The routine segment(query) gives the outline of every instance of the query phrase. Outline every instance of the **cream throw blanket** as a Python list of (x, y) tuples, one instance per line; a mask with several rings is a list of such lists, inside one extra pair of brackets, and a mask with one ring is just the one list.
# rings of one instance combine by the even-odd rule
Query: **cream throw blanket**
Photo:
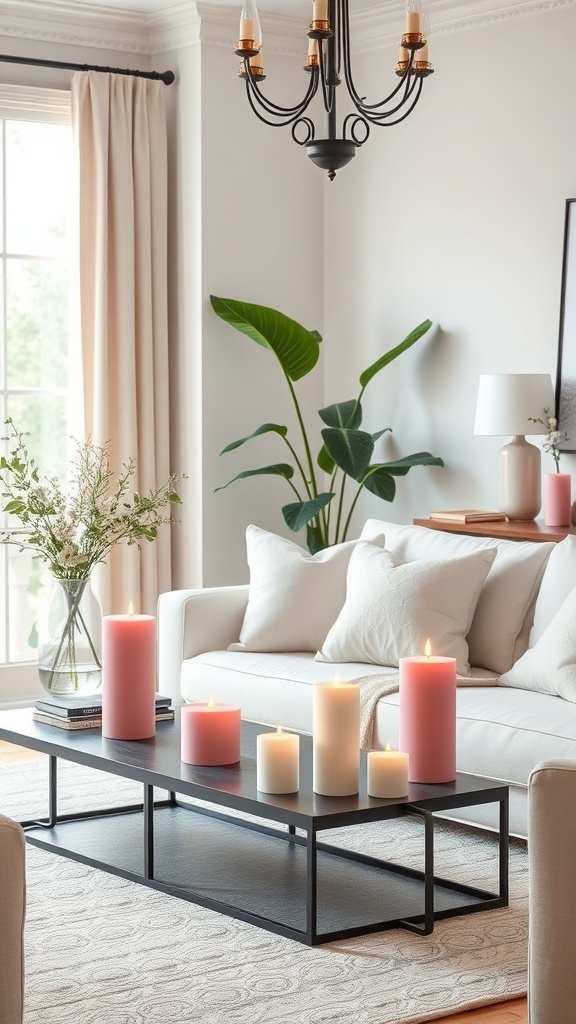
[[(377, 704), (382, 697), (399, 690), (399, 672), (394, 672), (389, 674), (379, 674), (360, 677), (352, 680), (360, 685), (361, 718), (360, 722), (361, 746), (364, 750), (373, 748), (373, 738)], [(463, 676), (457, 675), (457, 687), (485, 687), (498, 685), (498, 676)]]

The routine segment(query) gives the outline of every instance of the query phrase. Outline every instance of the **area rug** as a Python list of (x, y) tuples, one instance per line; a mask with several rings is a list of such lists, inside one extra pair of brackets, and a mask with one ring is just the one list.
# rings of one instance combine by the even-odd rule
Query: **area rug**
[[(27, 848), (26, 1005), (25, 1024), (368, 1024), (415, 1024), (467, 1009), (523, 996), (526, 990), (527, 932), (527, 855), (524, 843), (511, 841), (511, 906), (437, 922), (432, 936), (423, 937), (397, 929), (311, 948), (93, 868), (31, 847)], [(497, 890), (497, 844), (493, 836), (439, 821), (437, 828), (436, 872), (442, 876)], [(422, 867), (422, 824), (408, 818), (338, 832), (337, 841), (413, 867)], [(117, 804), (140, 798), (141, 786), (66, 762), (60, 762), (61, 811)], [(43, 760), (0, 766), (0, 812), (20, 819), (46, 813), (46, 764)]]

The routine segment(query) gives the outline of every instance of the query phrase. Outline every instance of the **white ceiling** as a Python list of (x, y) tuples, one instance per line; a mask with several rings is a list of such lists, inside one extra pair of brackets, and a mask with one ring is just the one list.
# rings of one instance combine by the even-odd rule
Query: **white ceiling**
[[(183, 0), (75, 0), (79, 6), (85, 4), (91, 7), (97, 7), (148, 14), (163, 10)], [(258, 10), (276, 13), (280, 13), (297, 17), (306, 17), (310, 14), (312, 5), (311, 0), (257, 0)], [(404, 10), (406, 0), (351, 0), (351, 7), (361, 10), (377, 6), (383, 7), (390, 12), (396, 10), (400, 13)], [(237, 6), (240, 11), (242, 0), (200, 0), (204, 4), (219, 6)]]

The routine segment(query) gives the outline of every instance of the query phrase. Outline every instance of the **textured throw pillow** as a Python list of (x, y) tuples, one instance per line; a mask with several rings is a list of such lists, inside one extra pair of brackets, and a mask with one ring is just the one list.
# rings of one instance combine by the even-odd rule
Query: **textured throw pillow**
[(471, 665), (500, 673), (507, 671), (528, 648), (536, 601), (547, 561), (556, 545), (546, 542), (525, 542), (460, 535), (414, 526), (405, 526), (369, 519), (362, 530), (361, 539), (367, 539), (383, 533), (386, 537), (386, 547), (404, 562), (420, 559), (435, 561), (463, 556), (478, 551), (496, 548), (497, 554), (481, 592), (467, 639)]
[[(317, 651), (322, 645), (329, 630), (343, 606), (346, 594), (346, 574), (350, 557), (358, 541), (354, 540), (333, 546), (313, 555), (289, 540), (251, 525), (246, 530), (247, 559), (250, 570), (249, 597), (238, 643), (231, 644), (228, 650), (262, 652)], [(381, 536), (373, 542), (382, 546), (385, 539)]]
[(526, 652), (509, 671), (502, 675), (499, 681), (502, 685), (557, 695), (576, 704), (576, 586), (570, 592), (558, 611), (533, 647)]
[(382, 550), (369, 543), (359, 542), (351, 557), (348, 569), (346, 601), (315, 660), (331, 662), (364, 662), (398, 667), (400, 657), (424, 654), (425, 640), (430, 639), (433, 654), (457, 658), (457, 672), (462, 675), (469, 675), (468, 647), (465, 639), (482, 586), (496, 554), (496, 549), (478, 552), (465, 557), (434, 562), (417, 561), (402, 563), (388, 550)]
[(536, 601), (533, 623), (529, 638), (529, 648), (534, 647), (542, 634), (561, 607), (566, 598), (576, 583), (576, 536), (567, 536), (564, 540), (556, 544), (548, 559)]

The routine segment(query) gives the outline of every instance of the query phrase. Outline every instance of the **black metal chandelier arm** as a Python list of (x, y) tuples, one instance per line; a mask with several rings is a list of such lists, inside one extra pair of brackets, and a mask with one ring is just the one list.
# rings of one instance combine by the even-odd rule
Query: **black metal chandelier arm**
[(423, 79), (412, 74), (407, 82), (403, 93), (396, 104), (396, 105), (385, 110), (379, 111), (370, 106), (366, 107), (362, 105), (358, 108), (363, 115), (367, 117), (379, 119), (386, 121), (406, 106), (415, 91), (418, 90), (418, 96), (422, 88)]
[[(388, 112), (384, 112), (379, 115), (370, 114), (363, 111), (363, 116), (372, 123), (382, 126), (392, 126), (400, 123), (409, 116), (414, 109), (421, 95), (423, 84), (423, 78), (420, 78), (416, 84), (417, 91), (415, 97), (407, 108), (400, 117), (390, 120), (389, 119), (396, 111), (404, 108), (404, 102), (393, 110)], [(413, 93), (414, 87), (411, 91)]]
[[(377, 103), (369, 104), (365, 102), (365, 98), (360, 96), (354, 84), (351, 67), (349, 23), (349, 11), (348, 0), (340, 0), (342, 15), (343, 59), (344, 72), (346, 84), (351, 97), (357, 109), (368, 116), (369, 112), (383, 107), (391, 102), (404, 86), (406, 86), (406, 92), (402, 100), (402, 104), (408, 99), (411, 92), (410, 83), (413, 76), (411, 72), (415, 56), (415, 50), (410, 50), (409, 62), (405, 72), (398, 83), (386, 97)], [(395, 113), (399, 106), (390, 112)]]
[(262, 96), (251, 87), (246, 80), (246, 90), (249, 103), (253, 111), (262, 122), (273, 127), (284, 127), (290, 125), (304, 113), (313, 97), (314, 93), (298, 108), (288, 114), (281, 120), (281, 115), (273, 111), (265, 111), (272, 117), (277, 118), (273, 121), (263, 114), (257, 105), (257, 101), (263, 110), (267, 110), (265, 106), (262, 102)]
[[(285, 118), (282, 124), (289, 124), (306, 110), (317, 91), (319, 74), (317, 68), (312, 69), (306, 93), (301, 102), (293, 107), (282, 107), (265, 97), (258, 86), (256, 78), (253, 73), (248, 61), (245, 61), (246, 73), (245, 79), (248, 97), (253, 110), (260, 116), (254, 104), (253, 98), (269, 116)], [(271, 124), (275, 122), (265, 122)]]
[(320, 60), (320, 71), (319, 75), (322, 89), (324, 108), (327, 114), (331, 114), (335, 101), (335, 88), (330, 86), (327, 80), (326, 73), (326, 61), (321, 53)]

